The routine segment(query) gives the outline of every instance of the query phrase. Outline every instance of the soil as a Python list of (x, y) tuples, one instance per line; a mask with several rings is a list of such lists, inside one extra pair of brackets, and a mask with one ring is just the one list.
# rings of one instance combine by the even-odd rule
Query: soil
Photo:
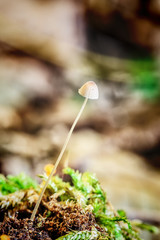
[[(3, 222), (0, 223), (0, 235), (4, 234), (10, 236), (11, 240), (23, 239), (29, 240), (27, 239), (39, 240), (44, 239), (49, 240), (53, 240), (67, 233), (72, 230), (82, 231), (83, 230), (91, 230), (93, 226), (100, 231), (105, 231), (98, 226), (97, 226), (95, 218), (93, 214), (89, 211), (85, 211), (77, 204), (71, 202), (70, 204), (62, 204), (55, 199), (49, 202), (43, 202), (43, 206), (45, 206), (46, 211), (41, 211), (38, 215), (34, 221), (32, 221), (28, 218), (26, 218), (28, 210), (26, 214), (23, 210), (23, 212), (18, 212), (12, 213), (12, 217), (4, 217)], [(25, 218), (22, 217), (25, 216)]]
[(32, 240), (30, 239), (37, 240), (45, 239), (47, 240), (51, 240), (47, 232), (44, 231), (36, 228), (34, 224), (31, 220), (27, 219), (8, 218), (6, 218), (3, 223), (0, 224), (0, 235), (4, 234), (9, 235), (11, 240), (18, 240), (16, 239), (22, 240)]

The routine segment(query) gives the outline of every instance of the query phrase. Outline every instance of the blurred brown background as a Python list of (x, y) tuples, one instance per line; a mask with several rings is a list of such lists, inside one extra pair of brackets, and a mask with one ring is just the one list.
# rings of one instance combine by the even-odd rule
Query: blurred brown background
[[(160, 107), (160, 0), (85, 0), (81, 1), (65, 0), (0, 0), (0, 171), (5, 174), (17, 174), (23, 170), (33, 177), (42, 171), (45, 164), (55, 161), (69, 129), (83, 101), (82, 97), (78, 96), (77, 89), (84, 83), (89, 80), (95, 81), (99, 87), (100, 97), (97, 101), (90, 101), (75, 130), (64, 158), (68, 160), (69, 165), (82, 171), (91, 171), (96, 173), (115, 208), (124, 208), (130, 218), (138, 218), (151, 223), (160, 224)], [(146, 234), (144, 240), (159, 239), (158, 236), (151, 236)]]

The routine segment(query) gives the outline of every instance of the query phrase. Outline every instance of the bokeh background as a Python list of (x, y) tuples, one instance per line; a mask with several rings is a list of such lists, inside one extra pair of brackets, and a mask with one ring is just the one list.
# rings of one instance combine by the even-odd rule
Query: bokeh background
[[(83, 98), (79, 96), (77, 90), (85, 82), (91, 80), (95, 81), (99, 88), (100, 96), (98, 100), (90, 101), (74, 132), (71, 140), (60, 167), (59, 171), (67, 161), (70, 166), (83, 171), (95, 172), (108, 196), (116, 209), (125, 209), (129, 218), (138, 218), (146, 222), (160, 225), (160, 0), (80, 0), (0, 0), (0, 172), (6, 175), (11, 174), (17, 174), (23, 171), (33, 177), (42, 172), (45, 164), (54, 163), (71, 125), (83, 102)], [(153, 236), (147, 234), (143, 236), (145, 240), (158, 240), (160, 236)]]

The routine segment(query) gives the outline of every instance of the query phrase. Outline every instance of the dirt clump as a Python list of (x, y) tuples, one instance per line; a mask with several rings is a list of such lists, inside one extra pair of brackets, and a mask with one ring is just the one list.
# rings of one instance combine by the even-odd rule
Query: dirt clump
[(47, 232), (44, 231), (37, 228), (32, 221), (26, 218), (25, 219), (9, 218), (5, 218), (3, 222), (1, 223), (0, 224), (0, 235), (5, 234), (7, 234), (10, 238), (12, 240), (18, 240), (16, 239), (23, 240), (32, 240), (30, 239), (37, 240), (51, 240)]

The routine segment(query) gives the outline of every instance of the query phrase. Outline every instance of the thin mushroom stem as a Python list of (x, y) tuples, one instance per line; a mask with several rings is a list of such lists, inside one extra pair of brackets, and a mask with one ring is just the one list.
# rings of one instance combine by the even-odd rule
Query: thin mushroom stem
[(47, 187), (49, 182), (51, 179), (53, 175), (56, 171), (57, 167), (59, 164), (60, 160), (61, 160), (66, 149), (68, 143), (71, 137), (73, 131), (83, 111), (85, 107), (88, 100), (88, 98), (85, 98), (85, 99), (81, 108), (75, 120), (74, 121), (70, 130), (65, 141), (61, 151), (53, 168), (40, 194), (36, 204), (33, 211), (30, 219), (33, 221), (37, 212), (38, 209), (44, 193)]

